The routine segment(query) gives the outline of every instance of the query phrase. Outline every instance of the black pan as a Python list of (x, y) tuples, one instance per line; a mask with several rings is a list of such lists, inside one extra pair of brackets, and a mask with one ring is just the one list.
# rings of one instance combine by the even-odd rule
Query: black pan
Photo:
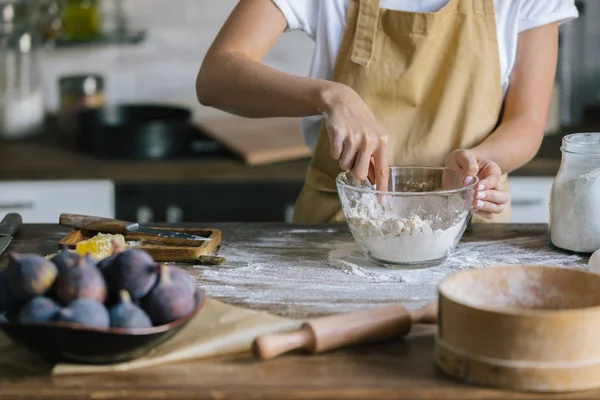
[(79, 150), (104, 158), (147, 159), (160, 159), (184, 156), (189, 154), (193, 142), (196, 138), (195, 129), (191, 123), (191, 110), (182, 107), (148, 104), (123, 104), (96, 109), (86, 109), (78, 111), (72, 116)]

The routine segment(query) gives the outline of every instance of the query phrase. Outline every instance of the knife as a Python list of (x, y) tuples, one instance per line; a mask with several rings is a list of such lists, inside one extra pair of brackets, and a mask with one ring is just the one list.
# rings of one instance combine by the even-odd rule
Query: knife
[(156, 236), (162, 238), (164, 242), (180, 243), (184, 243), (203, 241), (211, 241), (212, 239), (207, 237), (179, 232), (173, 231), (156, 229), (141, 225), (137, 223), (107, 218), (74, 214), (61, 214), (59, 218), (59, 224), (62, 226), (85, 230), (122, 235), (131, 234), (147, 235)]
[(3, 253), (11, 242), (15, 233), (17, 232), (19, 228), (22, 223), (22, 218), (20, 214), (16, 213), (8, 213), (0, 222), (0, 255)]

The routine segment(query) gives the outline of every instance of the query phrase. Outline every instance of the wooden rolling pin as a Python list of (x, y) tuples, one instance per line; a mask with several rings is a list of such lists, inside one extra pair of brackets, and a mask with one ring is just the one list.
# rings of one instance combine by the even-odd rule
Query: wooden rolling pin
[(437, 323), (438, 303), (434, 302), (414, 311), (408, 311), (401, 304), (355, 312), (317, 318), (307, 321), (297, 331), (261, 335), (253, 342), (252, 351), (255, 358), (266, 360), (293, 350), (303, 350), (309, 353), (314, 354), (357, 344), (377, 342), (406, 335), (410, 330), (413, 323)]

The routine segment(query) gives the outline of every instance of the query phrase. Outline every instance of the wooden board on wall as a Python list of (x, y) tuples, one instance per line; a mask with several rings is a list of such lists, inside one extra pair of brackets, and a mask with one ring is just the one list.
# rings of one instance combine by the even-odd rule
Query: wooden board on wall
[(241, 157), (249, 165), (257, 165), (301, 159), (310, 157), (310, 151), (303, 141), (300, 130), (300, 118), (271, 118), (257, 119), (245, 118), (232, 115), (204, 119), (196, 124), (210, 137), (219, 142), (224, 146)]

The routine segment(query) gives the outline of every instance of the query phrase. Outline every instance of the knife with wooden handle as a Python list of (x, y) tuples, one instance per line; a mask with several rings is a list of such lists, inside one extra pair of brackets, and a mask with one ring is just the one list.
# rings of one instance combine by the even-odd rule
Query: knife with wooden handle
[(91, 231), (115, 234), (143, 236), (152, 237), (156, 238), (165, 243), (180, 244), (190, 244), (197, 245), (201, 242), (213, 240), (206, 237), (179, 232), (172, 230), (164, 230), (147, 227), (136, 223), (107, 218), (74, 214), (60, 214), (59, 223), (62, 226)]
[(319, 353), (357, 344), (378, 342), (397, 337), (402, 337), (408, 333), (414, 323), (437, 323), (438, 302), (434, 302), (414, 311), (408, 311), (401, 304), (355, 312), (322, 317), (310, 320), (303, 324), (299, 330), (284, 333), (266, 334), (260, 336), (253, 342), (252, 351), (255, 358), (266, 360), (293, 350), (301, 350), (313, 354)]

